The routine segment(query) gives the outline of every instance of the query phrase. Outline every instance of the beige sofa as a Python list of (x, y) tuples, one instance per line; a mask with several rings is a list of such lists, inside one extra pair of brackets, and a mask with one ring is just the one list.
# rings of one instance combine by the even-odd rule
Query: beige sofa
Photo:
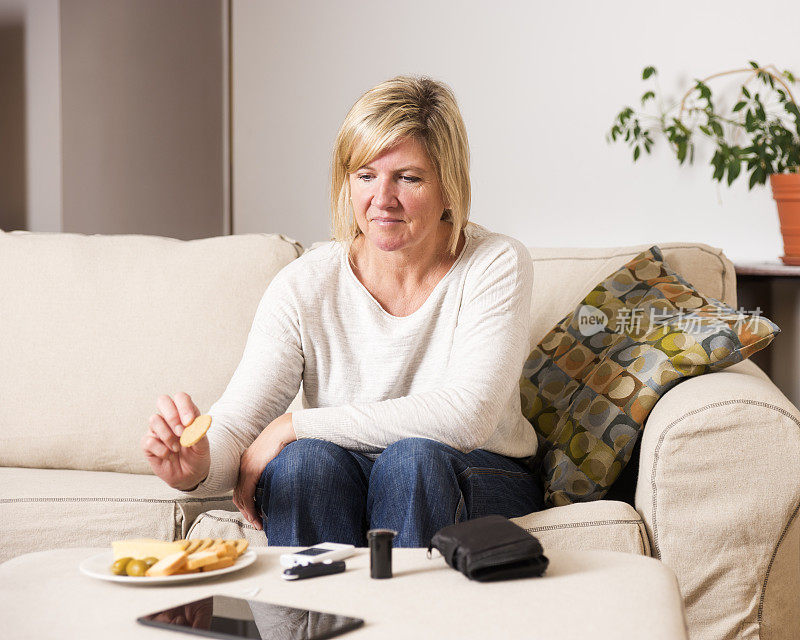
[[(113, 539), (143, 536), (171, 539), (189, 536), (244, 537), (263, 545), (266, 540), (237, 515), (229, 496), (195, 500), (168, 488), (150, 473), (138, 446), (158, 394), (186, 390), (204, 411), (220, 396), (239, 360), (256, 306), (272, 276), (304, 251), (298, 243), (280, 234), (252, 234), (191, 241), (136, 235), (114, 236), (16, 232), (0, 235), (0, 561), (26, 552), (62, 546), (105, 546)], [(800, 627), (800, 523), (800, 415), (756, 365), (744, 361), (728, 370), (685, 381), (666, 394), (648, 419), (637, 461), (627, 474), (637, 487), (623, 498), (555, 508), (517, 519), (549, 549), (608, 549), (658, 557), (678, 575), (693, 638), (790, 638)], [(608, 249), (530, 249), (535, 263), (531, 347), (599, 281), (646, 246)], [(669, 243), (660, 245), (669, 264), (705, 293), (736, 306), (735, 275), (730, 261), (717, 249), (697, 244)], [(302, 389), (288, 410), (302, 406)]]

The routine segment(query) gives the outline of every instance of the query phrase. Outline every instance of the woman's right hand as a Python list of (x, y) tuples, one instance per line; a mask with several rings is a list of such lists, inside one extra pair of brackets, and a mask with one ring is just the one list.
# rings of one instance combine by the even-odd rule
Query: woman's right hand
[(182, 431), (201, 413), (188, 394), (180, 392), (175, 395), (174, 401), (169, 395), (160, 395), (157, 400), (157, 406), (160, 412), (150, 416), (148, 433), (141, 439), (141, 446), (154, 473), (171, 487), (181, 490), (188, 490), (193, 488), (207, 477), (210, 466), (209, 442), (205, 435), (194, 446), (182, 447), (179, 440)]

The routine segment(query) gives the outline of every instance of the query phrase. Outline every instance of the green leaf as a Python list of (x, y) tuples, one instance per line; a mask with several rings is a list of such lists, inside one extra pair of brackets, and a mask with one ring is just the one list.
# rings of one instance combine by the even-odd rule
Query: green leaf
[(638, 160), (638, 159), (640, 155), (640, 148), (638, 145), (634, 150), (633, 157), (634, 161)]
[(798, 136), (800, 136), (800, 109), (798, 109), (797, 105), (793, 103), (786, 103), (786, 110), (790, 113), (795, 116), (795, 126)]
[(711, 120), (710, 124), (714, 132), (718, 137), (722, 138), (724, 135), (723, 129), (719, 122), (716, 120)]
[(647, 101), (655, 98), (655, 96), (654, 92), (650, 91), (648, 91), (642, 96), (641, 100), (641, 104), (644, 106)]
[(649, 78), (657, 73), (655, 68), (653, 66), (649, 66), (644, 68), (642, 75), (642, 79), (645, 80)]
[(758, 169), (751, 174), (749, 182), (748, 189), (751, 190), (758, 182)]
[(759, 66), (757, 62), (753, 61), (749, 61), (749, 65), (750, 64), (752, 68), (757, 69), (759, 68)]
[(740, 162), (737, 160), (733, 160), (728, 166), (728, 175), (727, 182), (729, 187), (732, 183), (738, 176), (740, 174), (741, 166)]
[(706, 85), (700, 81), (696, 81), (696, 89), (699, 91), (701, 99), (709, 99), (711, 96), (711, 92), (707, 85)]
[(724, 157), (718, 148), (714, 154), (710, 162), (710, 163), (715, 169), (714, 175), (714, 179), (718, 179), (717, 176), (718, 172), (720, 171), (724, 161)]
[(698, 127), (702, 133), (703, 133), (707, 136), (711, 137), (712, 136), (712, 132), (711, 131), (708, 127), (701, 125), (698, 126)]
[(748, 91), (746, 87), (742, 86), (742, 94), (749, 99), (751, 96), (750, 92)]
[(676, 120), (678, 127), (681, 131), (681, 132), (687, 136), (690, 134), (690, 130), (683, 124), (683, 122)]
[(787, 70), (786, 69), (783, 73), (783, 75), (790, 81), (788, 82), (795, 83), (796, 81), (795, 76), (793, 75), (791, 71)]
[(737, 112), (746, 106), (748, 104), (744, 101), (739, 101), (733, 108), (733, 112)]

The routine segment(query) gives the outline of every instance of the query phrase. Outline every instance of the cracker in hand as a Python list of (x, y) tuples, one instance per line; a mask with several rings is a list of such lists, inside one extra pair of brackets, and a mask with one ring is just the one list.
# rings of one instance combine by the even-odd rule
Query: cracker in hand
[(180, 437), (180, 444), (184, 447), (189, 447), (199, 442), (206, 433), (210, 427), (212, 419), (210, 415), (205, 414), (197, 417), (190, 425), (186, 427)]

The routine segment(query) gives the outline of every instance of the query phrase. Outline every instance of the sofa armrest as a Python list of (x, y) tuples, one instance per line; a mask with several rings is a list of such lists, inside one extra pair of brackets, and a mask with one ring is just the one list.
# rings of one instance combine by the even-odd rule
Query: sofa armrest
[(643, 432), (635, 503), (650, 536), (653, 555), (675, 570), (683, 594), (690, 626), (699, 633), (694, 638), (783, 638), (789, 629), (800, 629), (800, 601), (796, 597), (800, 584), (800, 526), (797, 513), (800, 506), (800, 413), (754, 363), (746, 360), (725, 370), (686, 380), (665, 394), (652, 410)]

